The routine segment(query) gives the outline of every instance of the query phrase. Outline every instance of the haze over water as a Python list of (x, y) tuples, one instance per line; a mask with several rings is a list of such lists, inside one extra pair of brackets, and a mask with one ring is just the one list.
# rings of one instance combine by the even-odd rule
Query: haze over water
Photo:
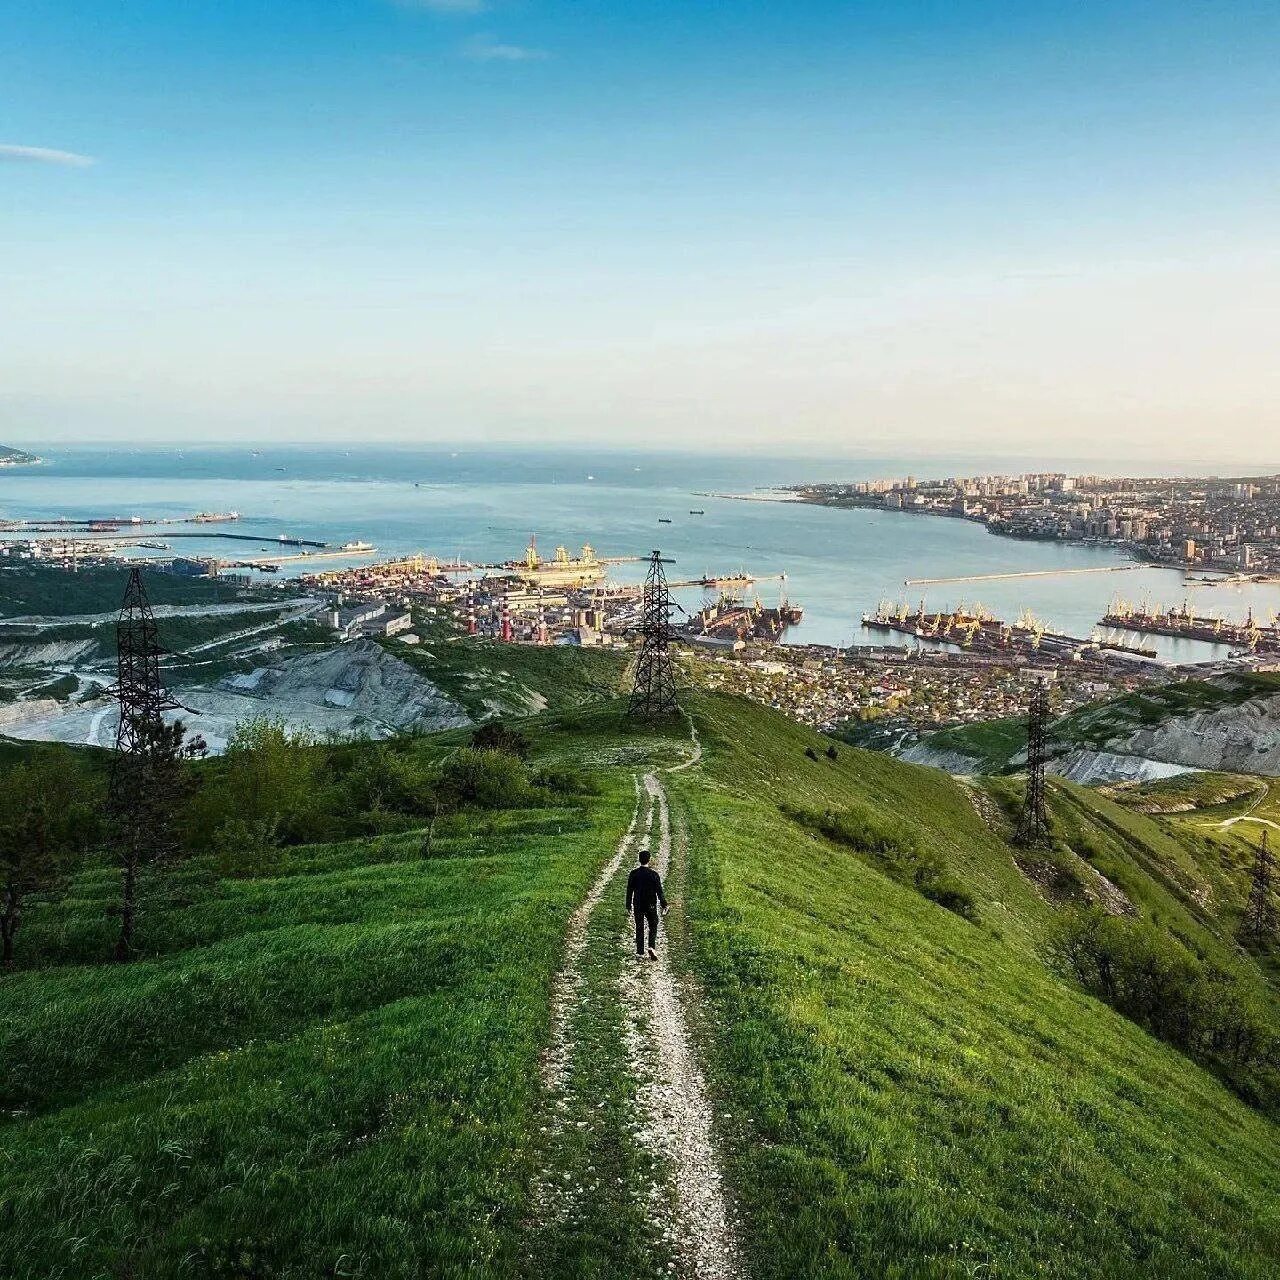
[[(1203, 586), (1172, 570), (1141, 568), (1124, 572), (904, 587), (904, 579), (1124, 564), (1124, 555), (1110, 549), (998, 539), (973, 522), (887, 512), (832, 510), (799, 504), (737, 501), (706, 496), (805, 481), (1063, 468), (1065, 464), (944, 459), (780, 458), (552, 449), (260, 449), (44, 449), (45, 466), (0, 470), (0, 515), (7, 517), (173, 516), (236, 508), (242, 519), (225, 530), (263, 535), (263, 544), (202, 538), (171, 539), (175, 554), (258, 557), (280, 533), (338, 544), (360, 538), (377, 546), (376, 560), (418, 551), (476, 561), (516, 558), (534, 532), (546, 556), (561, 542), (576, 554), (586, 541), (602, 556), (643, 555), (656, 546), (676, 561), (669, 571), (676, 579), (746, 570), (759, 575), (787, 573), (786, 593), (805, 607), (804, 623), (787, 633), (791, 642), (834, 644), (885, 642), (885, 634), (863, 632), (859, 618), (883, 599), (940, 609), (979, 602), (1008, 620), (1029, 608), (1052, 628), (1087, 637), (1114, 595), (1172, 605), (1189, 597), (1196, 610), (1241, 618), (1250, 604), (1263, 619), (1280, 606), (1280, 585)], [(1164, 656), (1192, 661), (1227, 652), (1225, 647), (1152, 639)], [(758, 589), (766, 603), (776, 602), (781, 583), (763, 581)], [(642, 567), (623, 564), (614, 576), (635, 581)], [(1093, 465), (1089, 471), (1136, 474), (1134, 467)], [(702, 591), (678, 593), (686, 608), (697, 607)], [(316, 569), (361, 563), (353, 559), (319, 561)], [(294, 561), (284, 574), (314, 567)]]

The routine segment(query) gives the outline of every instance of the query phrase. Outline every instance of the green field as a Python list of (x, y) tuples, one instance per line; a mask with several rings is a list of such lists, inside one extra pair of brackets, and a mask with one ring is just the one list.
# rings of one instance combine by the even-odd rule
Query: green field
[[(615, 701), (524, 720), (533, 771), (566, 770), (592, 786), (558, 804), (454, 814), (426, 859), (419, 830), (289, 849), (268, 877), (224, 879), (210, 857), (193, 857), (148, 904), (139, 960), (107, 965), (115, 871), (100, 863), (82, 870), (64, 898), (34, 907), (20, 937), (19, 968), (0, 982), (0, 1276), (621, 1276), (678, 1274), (678, 1253), (646, 1243), (645, 1153), (635, 1145), (621, 1040), (619, 904), (609, 899), (588, 929), (571, 1095), (554, 1152), (537, 1067), (550, 1032), (548, 1001), (569, 915), (629, 824), (637, 770), (688, 758), (687, 725), (654, 737), (625, 730)], [(943, 774), (840, 746), (742, 699), (700, 695), (689, 702), (704, 757), (666, 781), (688, 868), (673, 871), (675, 963), (695, 1004), (694, 1037), (716, 1099), (716, 1132), (752, 1276), (1272, 1276), (1280, 1265), (1280, 1133), (1264, 1067), (1241, 1073), (1175, 1048), (1081, 990), (1055, 955), (1060, 925), (1100, 874), (1126, 899), (1130, 913), (1205, 962), (1229, 966), (1277, 1025), (1271, 957), (1243, 954), (1232, 937), (1246, 885), (1243, 861), (1225, 854), (1235, 828), (1206, 834), (1186, 812), (1163, 818), (1064, 783), (1050, 794), (1064, 893), (1047, 893), (1014, 859), (999, 806), (1017, 803), (1016, 779), (975, 791)], [(973, 905), (968, 917), (933, 901), (909, 869), (927, 863), (962, 883)], [(565, 1222), (539, 1217), (539, 1177), (581, 1188), (580, 1206)], [(466, 737), (456, 731), (407, 746), (428, 761), (449, 761)]]
[(922, 741), (929, 747), (940, 752), (953, 752), (972, 758), (976, 763), (975, 771), (999, 772), (1009, 766), (1011, 760), (1026, 749), (1027, 734), (1025, 717), (987, 721), (935, 731), (925, 736)]
[(416, 836), (307, 848), (279, 878), (219, 882), (197, 863), (180, 879), (181, 904), (155, 905), (144, 941), (147, 957), (127, 967), (85, 962), (104, 950), (112, 873), (82, 875), (66, 902), (33, 921), (25, 955), (41, 963), (4, 979), (0, 1016), (0, 1105), (7, 1117), (0, 1160), (0, 1273), (6, 1276), (93, 1275), (335, 1275), (357, 1258), (363, 1275), (514, 1274), (538, 1094), (536, 1066), (547, 1025), (547, 990), (565, 918), (630, 808), (631, 785), (607, 786), (590, 810), (509, 812), (441, 842), (424, 862)]
[[(707, 779), (686, 775), (678, 784), (701, 856), (693, 861), (691, 939), (717, 1036), (709, 1047), (721, 1086), (752, 1139), (737, 1146), (735, 1180), (748, 1209), (758, 1275), (1268, 1275), (1280, 1259), (1280, 1148), (1275, 1122), (1247, 1106), (1199, 1066), (1081, 993), (1042, 962), (1054, 915), (952, 780), (847, 751), (837, 763), (803, 756), (808, 733), (724, 700), (706, 707)], [(976, 926), (885, 879), (867, 864), (788, 822), (760, 798), (782, 786), (812, 805), (860, 803), (887, 816), (912, 813), (921, 838), (961, 874), (979, 900)], [(1215, 948), (1228, 949), (1221, 933), (1194, 919), (1171, 888), (1190, 857), (1171, 840), (1148, 852), (1151, 870), (1132, 864), (1125, 876), (1136, 900)]]

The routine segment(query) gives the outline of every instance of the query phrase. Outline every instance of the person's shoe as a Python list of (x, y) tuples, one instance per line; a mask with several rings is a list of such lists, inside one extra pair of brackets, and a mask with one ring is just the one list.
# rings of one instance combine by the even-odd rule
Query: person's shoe
[(658, 956), (656, 951), (654, 947), (650, 946), (648, 949), (648, 957), (652, 960), (657, 960)]

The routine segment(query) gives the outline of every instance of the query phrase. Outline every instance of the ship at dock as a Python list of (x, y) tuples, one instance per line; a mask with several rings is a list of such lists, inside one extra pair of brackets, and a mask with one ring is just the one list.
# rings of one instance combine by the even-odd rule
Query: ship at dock
[(236, 522), (241, 518), (238, 511), (232, 510), (225, 512), (199, 512), (191, 517), (191, 522), (204, 524)]
[(923, 599), (915, 609), (905, 603), (891, 604), (882, 601), (876, 611), (862, 615), (862, 624), (866, 629), (886, 631), (921, 640), (951, 644), (963, 649), (986, 654), (1054, 655), (1061, 658), (1079, 659), (1091, 654), (1109, 653), (1133, 658), (1152, 659), (1157, 656), (1155, 648), (1093, 634), (1085, 640), (1049, 630), (1028, 608), (1012, 624), (997, 617), (979, 604), (971, 608), (962, 603), (952, 610), (928, 612)]
[(743, 595), (730, 591), (722, 591), (717, 600), (692, 615), (682, 631), (691, 637), (733, 642), (766, 641), (777, 642), (788, 627), (799, 623), (803, 617), (803, 607), (782, 599), (776, 607), (765, 606), (758, 595), (748, 601)]
[(1274, 610), (1264, 621), (1256, 618), (1251, 607), (1243, 623), (1229, 621), (1218, 615), (1197, 615), (1186, 600), (1179, 606), (1166, 607), (1145, 602), (1137, 605), (1118, 597), (1113, 600), (1100, 625), (1132, 632), (1230, 645), (1240, 652), (1280, 652), (1280, 618)]
[(543, 559), (538, 550), (535, 537), (531, 537), (523, 561), (514, 563), (510, 566), (523, 581), (538, 586), (577, 586), (601, 581), (606, 576), (606, 563), (598, 558), (590, 544), (583, 545), (580, 557), (571, 557), (565, 545), (557, 546), (553, 557), (549, 560)]

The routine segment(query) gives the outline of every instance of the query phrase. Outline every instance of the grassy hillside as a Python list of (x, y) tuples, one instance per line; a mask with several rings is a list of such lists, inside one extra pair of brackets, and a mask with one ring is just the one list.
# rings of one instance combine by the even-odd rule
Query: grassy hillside
[[(35, 907), (21, 935), (20, 969), (0, 983), (0, 1275), (437, 1276), (665, 1274), (669, 1252), (646, 1244), (645, 1166), (625, 1104), (617, 1022), (606, 1003), (579, 1026), (583, 1072), (566, 1124), (572, 1140), (551, 1173), (579, 1191), (580, 1209), (568, 1221), (536, 1222), (547, 1122), (537, 1069), (550, 1032), (548, 997), (569, 916), (630, 821), (637, 770), (688, 756), (686, 725), (655, 737), (621, 729), (618, 703), (592, 703), (523, 721), (537, 769), (590, 774), (597, 788), (553, 808), (462, 812), (449, 820), (428, 859), (417, 831), (291, 849), (269, 877), (224, 880), (211, 859), (193, 859), (145, 915), (144, 957), (129, 966), (105, 965), (115, 873), (102, 865), (83, 871), (64, 900)], [(716, 1126), (753, 1276), (1269, 1276), (1280, 1266), (1280, 1129), (1214, 1072), (1086, 994), (1056, 966), (1054, 944), (1070, 901), (1032, 881), (1006, 842), (1001, 810), (1017, 783), (975, 791), (940, 773), (838, 745), (745, 700), (705, 696), (689, 704), (705, 752), (699, 765), (666, 776), (683, 862), (673, 874), (675, 957), (698, 996), (695, 1030), (716, 1096)], [(1244, 879), (1182, 815), (1158, 818), (1080, 788), (1054, 784), (1051, 799), (1063, 857), (1106, 876), (1140, 917), (1201, 954), (1241, 968), (1275, 1010), (1268, 976), (1230, 937)], [(584, 983), (614, 994), (622, 960), (615, 903), (588, 932)], [(927, 896), (938, 872), (963, 885), (970, 917)], [(454, 732), (410, 745), (431, 760), (449, 760), (466, 737)]]
[(935, 731), (923, 736), (922, 743), (934, 751), (946, 753), (953, 752), (974, 760), (974, 771), (998, 772), (1006, 768), (1011, 760), (1026, 749), (1027, 732), (1025, 716), (984, 721)]
[(1239, 673), (1207, 680), (1184, 680), (1161, 686), (1148, 688), (1084, 708), (1056, 721), (1050, 735), (1052, 742), (1064, 746), (1100, 747), (1113, 738), (1158, 725), (1167, 720), (1198, 712), (1210, 712), (1238, 706), (1252, 698), (1272, 696), (1280, 691), (1280, 673)]
[[(1051, 754), (1062, 754), (1078, 748), (1101, 749), (1114, 740), (1197, 712), (1211, 712), (1237, 707), (1252, 699), (1270, 697), (1280, 693), (1280, 673), (1238, 673), (1209, 680), (1180, 680), (1103, 700), (1058, 718), (1050, 724), (1047, 741)], [(1020, 766), (1026, 742), (1025, 720), (1000, 718), (923, 734), (919, 744), (941, 753), (953, 752), (974, 760), (974, 770), (997, 773)]]
[[(693, 846), (690, 937), (707, 1000), (710, 1055), (738, 1136), (733, 1172), (751, 1224), (751, 1250), (759, 1275), (1268, 1275), (1280, 1260), (1280, 1132), (1204, 1070), (1055, 975), (1040, 959), (1054, 913), (951, 779), (847, 750), (837, 761), (804, 755), (812, 735), (742, 703), (705, 703), (706, 778), (685, 773), (678, 783)], [(771, 799), (781, 794), (815, 805), (858, 805), (889, 820), (908, 814), (922, 840), (970, 883), (979, 904), (976, 926), (888, 879), (866, 860), (785, 819)], [(1175, 872), (1184, 856), (1163, 843), (1149, 855), (1158, 879), (1136, 865), (1129, 879), (1161, 910), (1174, 899), (1164, 883), (1164, 858)]]
[(524, 716), (546, 711), (562, 711), (618, 695), (628, 655), (608, 649), (507, 644), (469, 636), (444, 619), (416, 613), (414, 622), (425, 643), (416, 647), (393, 640), (385, 641), (386, 647), (459, 702), (477, 720), (493, 716)]
[(0, 1167), (0, 1273), (8, 1277), (133, 1274), (362, 1275), (514, 1274), (537, 1096), (537, 1061), (547, 1033), (547, 992), (567, 914), (631, 809), (631, 785), (607, 784), (588, 811), (536, 810), (478, 819), (422, 860), (416, 835), (295, 851), (285, 875), (250, 882), (217, 880), (199, 863), (180, 879), (176, 900), (151, 905), (143, 960), (125, 967), (85, 962), (102, 953), (114, 876), (106, 869), (81, 876), (68, 900), (32, 921), (26, 954), (41, 963), (2, 980), (0, 1005), (0, 1105), (6, 1118)]

